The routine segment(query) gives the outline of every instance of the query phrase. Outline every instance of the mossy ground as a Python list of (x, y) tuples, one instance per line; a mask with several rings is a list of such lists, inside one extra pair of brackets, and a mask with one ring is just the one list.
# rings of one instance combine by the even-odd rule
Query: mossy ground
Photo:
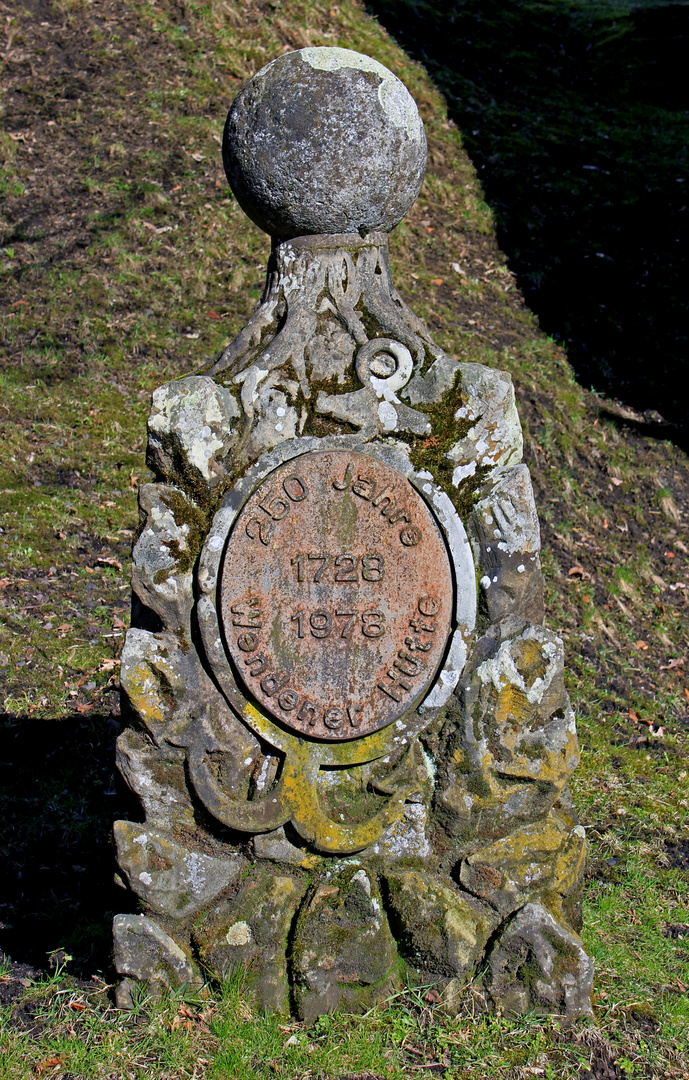
[(671, 443), (650, 439), (639, 414), (586, 392), (575, 382), (563, 351), (543, 335), (519, 295), (494, 235), (493, 221), (458, 133), (428, 78), (355, 3), (123, 2), (119, 0), (37, 0), (7, 13), (3, 61), (3, 201), (0, 306), (2, 477), (0, 675), (2, 679), (2, 898), (0, 940), (13, 959), (45, 970), (48, 950), (61, 948), (73, 956), (67, 970), (109, 978), (109, 918), (120, 902), (108, 884), (114, 860), (109, 838), (112, 817), (136, 815), (113, 776), (118, 656), (128, 619), (130, 543), (137, 525), (136, 489), (146, 478), (144, 435), (150, 392), (158, 383), (200, 368), (242, 325), (259, 296), (270, 243), (242, 215), (223, 182), (218, 144), (226, 109), (241, 81), (283, 49), (315, 44), (340, 45), (372, 54), (403, 78), (419, 103), (429, 134), (429, 173), (421, 198), (390, 241), (396, 286), (453, 356), (507, 368), (514, 378), (542, 524), (550, 624), (564, 636), (584, 758), (572, 786), (590, 842), (584, 925), (585, 945), (596, 960), (595, 1021), (568, 1029), (551, 1019), (474, 1016), (474, 996), (456, 1021), (442, 1018), (433, 991), (399, 998), (364, 1020), (339, 1016), (305, 1029), (251, 1016), (237, 986), (204, 1003), (145, 1005), (132, 1017), (114, 1013), (102, 983), (75, 984), (63, 973), (50, 978), (7, 963), (1, 982), (0, 1072), (9, 1079), (35, 1075), (85, 1077), (399, 1077), (426, 1073), (462, 1077), (686, 1077), (688, 1073), (689, 747), (687, 456)]

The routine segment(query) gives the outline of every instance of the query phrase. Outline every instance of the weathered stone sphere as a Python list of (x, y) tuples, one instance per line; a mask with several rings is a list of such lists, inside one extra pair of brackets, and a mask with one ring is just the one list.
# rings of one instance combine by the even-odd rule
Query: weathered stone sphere
[(421, 189), (427, 158), (424, 125), (412, 96), (401, 81), (379, 62), (356, 52), (339, 48), (313, 47), (282, 55), (266, 66), (241, 88), (228, 114), (223, 138), (223, 159), (230, 186), (246, 214), (266, 232), (283, 240), (297, 235), (389, 231), (405, 216)]

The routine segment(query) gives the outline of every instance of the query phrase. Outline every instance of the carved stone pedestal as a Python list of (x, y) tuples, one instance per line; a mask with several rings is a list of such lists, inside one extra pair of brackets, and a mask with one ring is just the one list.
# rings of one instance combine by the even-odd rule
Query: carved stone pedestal
[[(538, 522), (509, 375), (446, 356), (394, 290), (388, 266), (386, 232), (414, 199), (418, 186), (389, 220), (383, 207), (373, 231), (330, 233), (322, 227), (321, 204), (297, 221), (305, 235), (274, 241), (263, 300), (242, 333), (204, 373), (161, 386), (153, 395), (147, 459), (157, 479), (140, 490), (141, 526), (134, 550), (134, 618), (122, 658), (122, 690), (129, 726), (118, 740), (118, 767), (142, 804), (142, 820), (115, 825), (122, 882), (140, 899), (142, 914), (117, 916), (114, 928), (119, 1004), (126, 1008), (137, 980), (152, 991), (225, 979), (240, 967), (259, 1006), (309, 1019), (332, 1009), (365, 1010), (410, 978), (438, 984), (450, 1009), (479, 970), (487, 1000), (515, 1014), (532, 1009), (576, 1016), (589, 1011), (592, 967), (577, 935), (585, 841), (566, 784), (579, 759), (574, 718), (563, 682), (563, 642), (545, 627)], [(380, 108), (393, 137), (400, 137), (400, 107), (390, 110), (392, 75), (370, 60), (338, 49), (291, 53), (265, 68), (239, 95), (226, 133), (225, 158), (239, 198), (249, 198), (233, 171), (233, 136), (257, 101), (270, 103), (271, 79), (293, 87), (302, 111), (329, 110), (327, 93), (353, 96), (353, 109)], [(414, 161), (426, 155), (420, 127)], [(271, 230), (270, 198), (260, 217)]]

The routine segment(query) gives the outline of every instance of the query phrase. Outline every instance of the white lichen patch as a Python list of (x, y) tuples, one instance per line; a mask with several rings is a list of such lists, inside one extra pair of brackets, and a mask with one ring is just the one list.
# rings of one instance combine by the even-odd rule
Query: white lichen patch
[(534, 555), (540, 551), (540, 530), (531, 481), (528, 469), (524, 464), (520, 464), (513, 467), (498, 470), (491, 490), (476, 505), (473, 513), (483, 545), (488, 550), (488, 540), (507, 556), (518, 552), (524, 555)]
[(251, 943), (253, 939), (251, 928), (245, 921), (238, 921), (229, 928), (225, 936), (228, 945), (237, 947), (247, 945)]
[(216, 462), (226, 455), (233, 420), (239, 417), (240, 411), (236, 401), (228, 390), (207, 377), (189, 376), (184, 379), (162, 385), (154, 391), (148, 424), (149, 438), (149, 452), (164, 475), (171, 475), (175, 470), (175, 461), (181, 458), (188, 469), (202, 477), (209, 484), (217, 479), (219, 471)]
[[(562, 668), (563, 658), (563, 650), (562, 641), (541, 627), (531, 626), (519, 638), (503, 642), (495, 656), (483, 662), (477, 670), (478, 677), (484, 685), (491, 683), (498, 693), (509, 685), (521, 690), (531, 704), (540, 704), (546, 691)], [(546, 665), (545, 673), (528, 684), (518, 666), (518, 654), (514, 646), (520, 642), (533, 640), (538, 643)]]
[(423, 139), (423, 124), (414, 100), (405, 86), (393, 73), (373, 58), (351, 50), (329, 47), (311, 47), (301, 50), (300, 57), (313, 68), (325, 71), (335, 71), (345, 68), (373, 73), (382, 79), (378, 89), (378, 99), (387, 117), (394, 126), (405, 131), (409, 139), (417, 141)]
[(508, 374), (476, 364), (462, 364), (461, 368), (462, 376), (462, 391), (467, 400), (455, 413), (455, 421), (468, 420), (473, 421), (473, 425), (464, 437), (451, 447), (446, 456), (457, 465), (452, 475), (455, 487), (469, 476), (473, 475), (477, 466), (490, 467), (504, 467), (520, 461), (523, 450), (523, 438), (515, 401), (511, 378)]

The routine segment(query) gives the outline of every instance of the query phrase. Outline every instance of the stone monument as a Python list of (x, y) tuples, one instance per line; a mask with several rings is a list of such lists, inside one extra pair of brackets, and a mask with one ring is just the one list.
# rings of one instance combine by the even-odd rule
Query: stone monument
[(589, 1012), (593, 968), (578, 936), (585, 839), (566, 785), (579, 759), (574, 716), (563, 683), (563, 642), (545, 626), (538, 521), (509, 374), (447, 356), (393, 288), (386, 235), (406, 214), (421, 188), (426, 162), (426, 134), (415, 104), (402, 82), (376, 61), (346, 49), (308, 48), (276, 58), (241, 89), (227, 117), (222, 154), (230, 183), (243, 210), (273, 238), (263, 299), (238, 337), (203, 372), (155, 390), (148, 425), (148, 462), (157, 479), (140, 491), (141, 524), (133, 553), (133, 618), (122, 657), (121, 679), (127, 728), (118, 740), (118, 768), (142, 805), (141, 821), (117, 821), (115, 831), (121, 882), (138, 899), (139, 913), (118, 915), (113, 922), (119, 1005), (129, 1006), (134, 986), (198, 988), (240, 969), (257, 1006), (308, 1019), (335, 1009), (365, 1010), (409, 980), (437, 985), (448, 1008), (456, 1008), (470, 979), (481, 987), (486, 1001), (514, 1014), (533, 1009), (576, 1016)]

